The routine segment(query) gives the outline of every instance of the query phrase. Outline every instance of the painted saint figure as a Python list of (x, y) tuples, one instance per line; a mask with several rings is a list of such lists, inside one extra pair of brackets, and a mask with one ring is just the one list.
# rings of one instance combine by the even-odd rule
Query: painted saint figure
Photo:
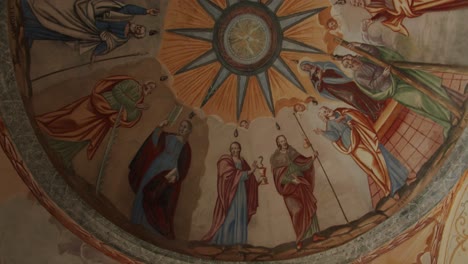
[(300, 65), (301, 70), (309, 73), (309, 77), (314, 87), (323, 97), (333, 100), (340, 100), (354, 107), (363, 113), (369, 116), (373, 121), (377, 120), (379, 114), (384, 107), (384, 103), (376, 101), (371, 98), (362, 92), (354, 82), (353, 80), (349, 78), (334, 64), (330, 62), (315, 62), (303, 61)]
[[(367, 59), (359, 56), (348, 55), (344, 56), (334, 56), (340, 60), (344, 67), (352, 70), (355, 82), (364, 93), (375, 100), (385, 100), (391, 98), (401, 104), (413, 111), (436, 122), (444, 128), (444, 136), (447, 137), (452, 124), (452, 116), (451, 112), (432, 98), (418, 90), (395, 75), (391, 73), (390, 67), (385, 68), (375, 64)], [(436, 94), (452, 101), (458, 97), (463, 97), (449, 89), (445, 89), (442, 85), (441, 79), (425, 71), (399, 68), (399, 70), (416, 80)], [(353, 46), (365, 51), (375, 57), (389, 63), (393, 61), (404, 61), (404, 59), (400, 54), (385, 47), (358, 43), (352, 43)]]
[(258, 190), (259, 182), (254, 174), (258, 164), (255, 161), (250, 167), (241, 155), (241, 145), (237, 142), (233, 142), (230, 146), (230, 155), (222, 155), (217, 163), (218, 173), (218, 179), (217, 184), (218, 196), (213, 215), (213, 220), (212, 225), (209, 231), (203, 238), (204, 241), (209, 241), (214, 244), (226, 246), (231, 246), (235, 245), (240, 246), (247, 243), (247, 227), (251, 218), (256, 212), (258, 205)]
[(134, 15), (157, 15), (160, 11), (156, 9), (147, 9), (139, 6), (127, 4), (111, 0), (63, 0), (59, 1), (51, 0), (21, 0), (24, 23), (24, 35), (30, 47), (34, 40), (54, 40), (67, 42), (74, 41), (78, 41), (80, 45), (80, 54), (93, 49), (92, 60), (97, 56), (106, 54), (118, 47), (126, 43), (131, 37), (142, 38), (146, 36), (146, 27), (132, 22)]
[(142, 111), (148, 109), (149, 105), (144, 103), (145, 96), (149, 95), (156, 86), (155, 82), (151, 81), (141, 84), (129, 76), (113, 76), (102, 80), (96, 84), (92, 91), (91, 95), (82, 98), (55, 111), (36, 116), (36, 120), (39, 127), (48, 137), (49, 145), (61, 158), (66, 168), (71, 169), (73, 157), (80, 151), (87, 146), (87, 158), (91, 160), (104, 139), (113, 126), (117, 119), (121, 108), (122, 108), (119, 124), (120, 127), (131, 128), (140, 120)]
[(168, 133), (161, 129), (168, 124), (167, 120), (161, 123), (146, 140), (133, 159), (129, 166), (129, 182), (132, 189), (136, 195), (133, 206), (131, 217), (131, 222), (142, 226), (156, 234), (162, 235), (168, 239), (174, 239), (174, 216), (181, 188), (182, 181), (186, 178), (191, 162), (191, 149), (187, 140), (192, 130), (192, 123), (188, 120), (184, 120), (179, 124), (178, 134)]
[[(324, 137), (333, 142), (334, 147), (341, 153), (351, 156), (356, 163), (376, 184), (385, 196), (390, 196), (399, 199), (397, 191), (404, 186), (408, 177), (408, 171), (378, 140), (377, 135), (370, 120), (360, 112), (353, 109), (345, 108), (340, 108), (333, 110), (324, 106), (319, 109), (319, 116), (326, 124), (326, 130), (314, 129), (315, 133)], [(377, 205), (378, 201), (372, 200), (373, 208)]]
[(272, 155), (270, 159), (271, 166), (277, 191), (283, 196), (285, 204), (289, 213), (296, 236), (296, 245), (298, 250), (302, 248), (302, 241), (307, 238), (312, 236), (314, 240), (318, 240), (322, 238), (316, 234), (320, 230), (316, 213), (317, 209), (317, 201), (314, 195), (315, 177), (314, 161), (317, 157), (319, 153), (315, 153), (313, 157), (306, 157), (302, 155), (295, 149), (289, 145), (285, 136), (281, 135), (276, 138), (277, 149)]
[(350, 0), (351, 5), (365, 8), (372, 16), (372, 18), (363, 22), (365, 24), (364, 28), (368, 28), (370, 24), (380, 20), (382, 24), (391, 29), (392, 31), (400, 33), (406, 36), (410, 34), (403, 24), (403, 20), (406, 18), (414, 18), (429, 12), (447, 11), (464, 8), (468, 8), (468, 1), (464, 0)]

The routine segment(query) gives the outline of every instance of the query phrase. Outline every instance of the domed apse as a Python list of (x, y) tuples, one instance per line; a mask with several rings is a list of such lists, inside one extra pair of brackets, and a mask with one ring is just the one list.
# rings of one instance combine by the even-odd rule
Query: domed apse
[(18, 86), (33, 127), (51, 162), (70, 187), (97, 212), (128, 233), (162, 248), (191, 256), (210, 260), (253, 261), (290, 259), (322, 252), (346, 243), (379, 225), (409, 203), (428, 185), (444, 163), (465, 128), (468, 73), (464, 60), (468, 54), (460, 38), (466, 30), (463, 23), (468, 11), (466, 1), (422, 1), (411, 5), (412, 1), (366, 1), (196, 0), (151, 1), (147, 0), (110, 1), (104, 0), (9, 0), (11, 44)]

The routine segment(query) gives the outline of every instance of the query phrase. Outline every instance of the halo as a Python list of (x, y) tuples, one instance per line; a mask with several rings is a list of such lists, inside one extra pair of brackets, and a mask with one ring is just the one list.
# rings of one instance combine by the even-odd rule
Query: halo
[(296, 66), (297, 67), (297, 71), (300, 76), (307, 76), (308, 78), (309, 74), (301, 69), (300, 65), (305, 61), (315, 62), (314, 61), (314, 60), (309, 57), (304, 57), (300, 59)]

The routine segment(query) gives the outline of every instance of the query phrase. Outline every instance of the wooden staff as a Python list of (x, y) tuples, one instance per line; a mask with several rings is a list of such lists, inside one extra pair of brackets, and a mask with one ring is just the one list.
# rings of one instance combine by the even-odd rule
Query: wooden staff
[(375, 64), (384, 68), (390, 67), (391, 73), (395, 75), (402, 80), (406, 82), (413, 87), (426, 95), (450, 111), (459, 119), (461, 118), (461, 110), (457, 107), (449, 100), (443, 97), (438, 94), (434, 93), (428, 88), (422, 84), (417, 81), (413, 79), (397, 68), (390, 64), (377, 58), (366, 52), (358, 48), (353, 46), (348, 42), (338, 37), (335, 37), (335, 41), (340, 45), (350, 50), (371, 61)]
[(99, 195), (104, 173), (110, 154), (111, 149), (116, 137), (118, 128), (120, 123), (122, 114), (123, 112), (124, 106), (121, 106), (117, 115), (117, 117), (113, 125), (105, 151), (102, 162), (101, 161), (98, 177), (96, 181), (95, 191), (96, 195)]
[[(318, 156), (318, 154), (316, 158), (329, 184), (336, 199), (344, 217), (347, 223), (349, 223), (349, 221), (340, 202), (335, 190)], [(316, 152), (304, 129), (297, 116), (297, 113), (293, 113), (294, 116), (302, 132), (306, 139), (308, 144), (311, 148), (314, 153)]]
[(135, 53), (133, 54), (125, 55), (108, 58), (94, 61), (93, 63), (89, 62), (73, 66), (65, 68), (52, 72), (42, 75), (33, 79), (31, 79), (31, 82), (35, 82), (42, 79), (55, 74), (62, 73), (66, 71), (93, 64), (101, 62), (107, 61), (124, 58), (138, 56), (140, 56), (148, 54), (149, 53)]
[(450, 65), (439, 64), (429, 63), (414, 62), (398, 61), (392, 61), (392, 65), (396, 67), (403, 68), (407, 68), (421, 70), (432, 71), (436, 71), (449, 73), (460, 74), (468, 74), (468, 66)]

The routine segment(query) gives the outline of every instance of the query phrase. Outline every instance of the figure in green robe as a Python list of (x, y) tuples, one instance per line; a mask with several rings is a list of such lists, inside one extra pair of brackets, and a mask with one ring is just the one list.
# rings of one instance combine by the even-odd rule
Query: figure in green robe
[[(352, 55), (348, 55), (341, 57), (336, 55), (341, 61), (344, 67), (353, 70), (355, 81), (359, 88), (367, 95), (375, 100), (385, 100), (390, 98), (419, 114), (432, 120), (442, 126), (444, 130), (444, 137), (447, 137), (452, 125), (452, 115), (450, 111), (427, 95), (418, 90), (392, 73), (389, 67), (385, 68), (375, 64), (366, 58)], [(404, 69), (398, 69), (413, 79), (416, 80), (429, 89), (435, 94), (452, 101), (448, 93), (453, 93), (442, 86), (441, 79), (429, 73), (420, 70)], [(352, 45), (389, 64), (393, 61), (404, 61), (404, 59), (400, 54), (385, 47), (358, 43), (353, 43)]]

